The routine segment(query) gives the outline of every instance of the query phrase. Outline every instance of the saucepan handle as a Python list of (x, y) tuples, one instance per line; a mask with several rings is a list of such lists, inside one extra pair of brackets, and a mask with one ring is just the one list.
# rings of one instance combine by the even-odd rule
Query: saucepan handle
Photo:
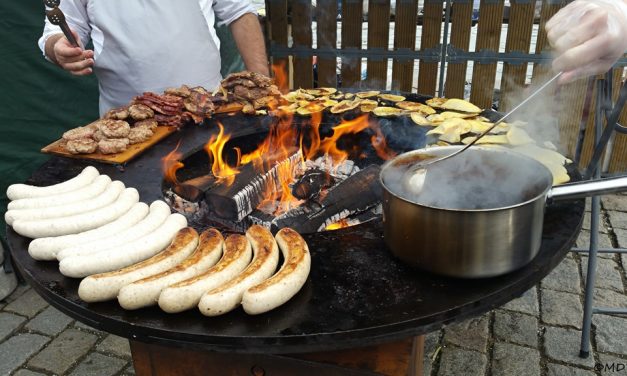
[(621, 176), (619, 177), (607, 178), (597, 180), (566, 184), (554, 187), (547, 193), (547, 201), (558, 200), (576, 199), (612, 193), (624, 192), (627, 191), (627, 176)]

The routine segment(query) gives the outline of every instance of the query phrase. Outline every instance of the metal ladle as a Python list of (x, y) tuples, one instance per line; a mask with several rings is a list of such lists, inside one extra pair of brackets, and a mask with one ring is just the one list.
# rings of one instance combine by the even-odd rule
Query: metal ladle
[(547, 87), (561, 76), (563, 72), (559, 72), (532, 93), (524, 100), (500, 118), (492, 125), (464, 147), (452, 153), (439, 158), (426, 160), (415, 164), (404, 174), (403, 181), (406, 190), (415, 194), (419, 194), (422, 190), (427, 172), (427, 167), (434, 164), (458, 155), (466, 150), (476, 143), (480, 139), (491, 131), (506, 119)]

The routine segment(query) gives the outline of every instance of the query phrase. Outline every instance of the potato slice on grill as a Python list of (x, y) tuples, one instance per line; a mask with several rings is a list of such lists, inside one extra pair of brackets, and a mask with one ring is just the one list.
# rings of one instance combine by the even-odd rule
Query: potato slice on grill
[(418, 125), (423, 126), (432, 126), (433, 124), (419, 112), (411, 112), (410, 115), (412, 121)]
[(433, 114), (437, 111), (431, 107), (421, 103), (408, 101), (401, 101), (396, 103), (396, 106), (404, 110), (405, 110), (413, 112), (419, 112), (423, 114), (424, 115), (428, 115)]
[(311, 95), (318, 96), (328, 96), (336, 93), (338, 89), (323, 87), (325, 88), (306, 89), (305, 92)]
[(358, 97), (364, 99), (374, 97), (380, 94), (380, 91), (367, 91), (363, 92), (359, 92), (355, 94)]
[[(472, 127), (471, 132), (477, 134), (481, 134), (486, 130), (494, 124), (490, 122), (479, 121), (474, 119), (465, 119)], [(497, 134), (507, 132), (510, 128), (509, 124), (505, 123), (501, 123), (495, 127), (489, 134)]]
[[(477, 145), (484, 144), (508, 144), (509, 141), (506, 135), (485, 135), (476, 142)], [(462, 143), (466, 145), (470, 143), (476, 139), (476, 137), (474, 136), (463, 138)]]
[(363, 112), (372, 112), (378, 106), (378, 102), (374, 100), (365, 99), (361, 101), (360, 106), (360, 110)]
[(459, 143), (461, 139), (461, 133), (462, 135), (461, 128), (459, 127), (454, 127), (447, 129), (444, 133), (440, 135), (439, 139), (440, 141), (444, 141), (452, 144)]
[(453, 98), (449, 99), (445, 98), (436, 98), (438, 97), (427, 100), (426, 104), (436, 108), (477, 114), (482, 111), (480, 108), (469, 102), (461, 99)]
[(448, 111), (441, 112), (443, 113), (429, 115), (427, 118), (430, 122), (437, 123), (442, 122), (448, 119), (455, 118), (462, 118), (464, 119), (476, 116), (473, 114)]
[(400, 95), (386, 94), (378, 94), (378, 97), (383, 100), (385, 101), (394, 102), (398, 102), (405, 101), (406, 98), (405, 97)]
[(512, 149), (514, 151), (535, 159), (547, 167), (551, 172), (553, 176), (553, 184), (555, 185), (568, 182), (570, 178), (564, 166), (564, 164), (573, 162), (571, 160), (565, 157), (558, 152), (540, 147), (534, 144), (526, 144), (528, 145), (519, 146)]
[(303, 89), (299, 89), (288, 93), (284, 95), (283, 96), (284, 99), (290, 102), (296, 102), (301, 100), (305, 100), (309, 101), (317, 99), (312, 95), (308, 93), (304, 90)]
[(460, 118), (451, 118), (441, 123), (435, 128), (427, 132), (427, 135), (436, 134), (443, 134), (451, 131), (451, 129), (455, 129), (457, 131), (461, 134), (469, 133), (471, 129), (471, 125), (465, 120)]
[(324, 104), (320, 102), (311, 102), (305, 106), (303, 106), (299, 107), (296, 111), (297, 114), (305, 116), (312, 115), (310, 114), (319, 112), (323, 111), (326, 108)]
[(400, 109), (395, 107), (375, 107), (372, 112), (377, 116), (382, 117), (389, 117), (398, 116), (403, 114), (403, 110)]
[(358, 99), (354, 99), (356, 100), (344, 100), (335, 105), (330, 109), (331, 113), (337, 114), (352, 110), (358, 107), (359, 106), (361, 101)]
[(509, 141), (509, 144), (515, 146), (523, 145), (532, 143), (536, 142), (530, 137), (526, 131), (518, 127), (512, 126), (506, 135)]

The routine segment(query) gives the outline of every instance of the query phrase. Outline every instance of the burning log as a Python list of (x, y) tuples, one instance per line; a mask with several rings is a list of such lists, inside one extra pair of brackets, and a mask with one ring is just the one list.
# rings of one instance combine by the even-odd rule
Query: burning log
[(196, 202), (200, 201), (203, 198), (206, 191), (214, 187), (217, 183), (216, 178), (210, 175), (205, 175), (190, 179), (185, 181), (175, 186), (173, 189), (174, 192), (183, 198), (189, 201)]
[(369, 210), (380, 203), (382, 191), (379, 179), (380, 166), (372, 165), (347, 178), (328, 191), (326, 195), (317, 202), (311, 201), (275, 218), (270, 215), (257, 211), (250, 218), (252, 222), (276, 229), (290, 227), (300, 232), (307, 233), (320, 231), (330, 224), (358, 213)]
[(304, 200), (309, 199), (319, 194), (322, 189), (326, 189), (332, 187), (335, 182), (332, 176), (327, 172), (317, 168), (306, 171), (303, 175), (292, 187), (291, 191), (293, 196), (299, 199)]
[(243, 166), (230, 185), (224, 184), (218, 184), (206, 193), (205, 198), (214, 213), (221, 218), (239, 222), (252, 212), (262, 201), (266, 192), (281, 186), (279, 176), (279, 171), (284, 172), (289, 169), (291, 176), (294, 176), (294, 172), (302, 158), (302, 154), (300, 150), (293, 154), (288, 158), (272, 163), (273, 167), (264, 173), (257, 170), (253, 164), (247, 164)]

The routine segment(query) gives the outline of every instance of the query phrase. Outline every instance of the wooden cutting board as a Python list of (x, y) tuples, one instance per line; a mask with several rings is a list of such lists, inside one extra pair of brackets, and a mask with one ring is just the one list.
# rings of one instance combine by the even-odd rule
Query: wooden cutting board
[(177, 127), (158, 126), (151, 138), (143, 142), (131, 145), (123, 152), (114, 154), (102, 154), (97, 152), (88, 154), (72, 154), (65, 150), (62, 138), (48, 145), (41, 149), (41, 152), (71, 158), (89, 160), (111, 164), (123, 164), (133, 159), (150, 147), (171, 134), (177, 131)]

